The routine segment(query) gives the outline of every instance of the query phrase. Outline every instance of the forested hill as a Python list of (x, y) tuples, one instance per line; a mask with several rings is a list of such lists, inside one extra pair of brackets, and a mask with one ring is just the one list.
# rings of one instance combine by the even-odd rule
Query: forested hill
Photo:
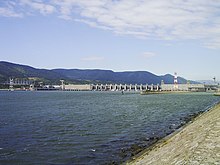
[[(67, 82), (80, 84), (78, 83), (115, 83), (138, 84), (160, 84), (162, 79), (166, 83), (173, 83), (173, 75), (168, 74), (161, 76), (156, 75), (146, 71), (132, 71), (120, 72), (116, 72), (109, 70), (101, 70), (97, 69), (91, 70), (85, 69), (87, 70), (73, 69), (51, 69), (53, 70), (45, 69), (40, 69), (25, 65), (16, 64), (3, 61), (0, 61), (0, 82), (3, 83), (9, 79), (9, 77), (16, 78), (35, 78), (39, 79), (44, 82), (51, 83), (59, 83), (59, 80), (62, 79), (66, 80)], [(187, 80), (178, 76), (178, 83), (186, 83)], [(190, 83), (195, 83), (194, 81)]]

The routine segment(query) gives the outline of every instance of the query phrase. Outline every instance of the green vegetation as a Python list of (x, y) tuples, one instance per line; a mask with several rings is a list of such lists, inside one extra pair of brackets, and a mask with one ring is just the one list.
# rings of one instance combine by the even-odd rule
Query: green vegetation
[[(136, 84), (160, 84), (162, 80), (168, 84), (173, 83), (173, 75), (167, 74), (162, 76), (158, 76), (146, 71), (124, 72), (114, 72), (110, 70), (97, 70), (99, 69), (91, 70), (68, 69), (55, 69), (51, 70), (34, 68), (29, 66), (16, 64), (7, 62), (0, 61), (0, 84), (3, 84), (11, 78), (25, 78), (33, 81), (37, 84), (41, 82), (44, 84), (52, 85), (53, 84), (61, 84), (60, 80), (63, 79), (67, 85), (68, 83), (75, 84), (92, 84), (103, 83), (103, 84), (107, 83)], [(178, 77), (178, 83), (187, 83), (186, 79)], [(191, 81), (190, 83), (196, 83)]]

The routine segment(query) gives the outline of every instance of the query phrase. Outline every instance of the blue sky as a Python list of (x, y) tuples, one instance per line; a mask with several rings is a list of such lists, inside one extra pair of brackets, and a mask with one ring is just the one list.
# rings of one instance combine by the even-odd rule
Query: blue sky
[(214, 76), (220, 81), (219, 61), (220, 63), (220, 0), (110, 0), (4, 0), (0, 0), (0, 60), (29, 65), (39, 68), (70, 68), (93, 69), (108, 69), (116, 71), (149, 71), (159, 75), (177, 72), (179, 76), (194, 80), (211, 80)]

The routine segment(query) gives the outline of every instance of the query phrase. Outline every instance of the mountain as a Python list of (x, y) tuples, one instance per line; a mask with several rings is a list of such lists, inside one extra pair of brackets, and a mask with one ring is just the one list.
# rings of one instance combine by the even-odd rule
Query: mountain
[[(162, 76), (158, 76), (149, 72), (145, 71), (138, 71), (114, 72), (110, 70), (88, 70), (70, 69), (54, 69), (52, 70), (67, 77), (70, 79), (85, 80), (95, 80), (103, 82), (117, 83), (134, 84), (147, 84), (145, 83), (152, 84), (160, 84), (162, 80), (166, 83), (169, 84), (173, 83), (174, 77), (173, 75), (167, 74)], [(183, 78), (179, 77), (178, 78), (178, 82), (181, 83), (187, 83), (187, 80)], [(197, 82), (191, 81), (191, 83), (195, 83)]]
[[(30, 66), (17, 64), (1, 61), (0, 62), (0, 83), (3, 83), (9, 79), (9, 77), (18, 78), (36, 78), (46, 83), (59, 83), (59, 80), (62, 79), (69, 83), (78, 83), (76, 84), (83, 83), (115, 83), (138, 84), (160, 84), (162, 79), (166, 84), (173, 83), (174, 76), (167, 74), (162, 76), (158, 76), (149, 72), (145, 71), (132, 71), (120, 72), (116, 72), (109, 70), (100, 70), (96, 69), (92, 70), (68, 69), (54, 69), (50, 70), (46, 69), (40, 69), (34, 68)], [(187, 80), (178, 76), (178, 83), (186, 83)], [(191, 81), (192, 84), (196, 82)]]
[(51, 79), (58, 79), (62, 77), (63, 76), (59, 74), (50, 70), (42, 69), (38, 69), (25, 65), (16, 64), (7, 62), (0, 62), (0, 74), (8, 77), (12, 76), (24, 78), (27, 77), (39, 77)]
[(4, 62), (0, 62), (0, 81), (5, 81), (9, 79), (9, 77), (20, 78), (36, 77), (41, 79), (43, 80), (54, 81), (59, 79), (64, 78), (62, 74), (61, 76), (60, 74), (50, 70), (42, 69), (37, 69), (26, 65), (22, 65), (6, 62), (2, 61)]

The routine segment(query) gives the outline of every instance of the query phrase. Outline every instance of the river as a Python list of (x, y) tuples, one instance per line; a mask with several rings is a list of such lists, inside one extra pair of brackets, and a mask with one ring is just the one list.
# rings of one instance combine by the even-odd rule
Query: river
[(127, 160), (162, 137), (166, 136), (177, 129), (188, 121), (197, 114), (206, 111), (215, 104), (220, 101), (220, 97), (216, 97), (209, 93), (162, 94), (148, 95), (142, 95), (125, 92), (123, 96), (120, 92), (70, 92), (52, 91), (48, 92), (44, 91), (34, 92), (15, 91), (11, 92), (5, 91), (0, 91), (0, 164), (92, 164), (118, 164)]

